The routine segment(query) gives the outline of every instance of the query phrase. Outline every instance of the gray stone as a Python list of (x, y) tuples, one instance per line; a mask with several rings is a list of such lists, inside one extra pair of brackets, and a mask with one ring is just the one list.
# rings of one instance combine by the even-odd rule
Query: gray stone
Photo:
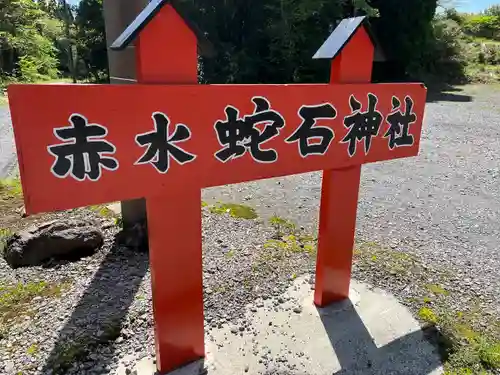
[(8, 361), (6, 362), (4, 367), (6, 372), (8, 373), (14, 371), (15, 367), (15, 365), (12, 361)]
[(103, 245), (104, 240), (103, 235), (99, 230), (95, 228), (95, 223), (81, 220), (73, 220), (59, 221), (55, 220), (31, 227), (24, 231), (14, 234), (8, 239), (5, 247), (3, 256), (6, 261), (12, 268), (16, 268), (26, 266), (36, 266), (53, 257), (68, 257), (86, 255), (92, 254)]

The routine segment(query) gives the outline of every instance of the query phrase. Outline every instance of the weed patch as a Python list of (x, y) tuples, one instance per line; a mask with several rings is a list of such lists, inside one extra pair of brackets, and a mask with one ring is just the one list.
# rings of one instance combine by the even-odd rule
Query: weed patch
[(31, 356), (32, 356), (36, 355), (39, 351), (39, 348), (37, 344), (34, 343), (30, 345), (30, 346), (27, 350), (27, 354)]
[(118, 217), (117, 216), (117, 215), (105, 205), (95, 205), (89, 207), (91, 211), (92, 211), (105, 218), (113, 219)]
[(0, 200), (5, 201), (16, 199), (21, 199), (23, 195), (22, 187), (21, 183), (19, 179), (4, 179), (0, 181)]
[(317, 241), (315, 237), (309, 235), (303, 231), (297, 229), (296, 225), (291, 221), (275, 215), (269, 219), (269, 224), (273, 227), (275, 232), (271, 239), (267, 240), (264, 246), (264, 250), (259, 256), (259, 265), (268, 264), (276, 261), (280, 262), (290, 258), (296, 255), (305, 255), (312, 259), (316, 255), (317, 249)]
[(209, 210), (211, 213), (220, 215), (227, 214), (234, 218), (244, 219), (249, 220), (257, 219), (258, 215), (255, 209), (251, 207), (245, 205), (229, 203), (218, 203), (215, 205), (209, 206)]
[(288, 234), (292, 234), (296, 232), (296, 225), (292, 222), (286, 219), (280, 217), (276, 215), (273, 215), (269, 220), (269, 224), (273, 227), (276, 233), (275, 238), (279, 239)]
[(312, 237), (306, 236), (287, 235), (283, 236), (281, 240), (272, 239), (267, 241), (264, 245), (264, 249), (271, 250), (270, 255), (271, 253), (274, 259), (281, 259), (293, 253), (306, 253), (312, 256), (316, 254), (316, 245)]
[(437, 317), (433, 310), (427, 307), (422, 307), (419, 311), (418, 315), (420, 319), (426, 322), (433, 324), (437, 323)]
[(65, 282), (58, 284), (50, 283), (43, 281), (33, 282), (25, 284), (19, 283), (15, 285), (0, 285), (0, 327), (3, 327), (3, 335), (6, 335), (6, 328), (9, 323), (23, 316), (31, 314), (30, 308), (33, 300), (37, 297), (52, 298), (59, 298), (64, 290), (68, 288), (70, 284), (69, 282)]
[(8, 238), (14, 233), (9, 229), (1, 228), (0, 231), (0, 255), (3, 254), (4, 249), (6, 245)]

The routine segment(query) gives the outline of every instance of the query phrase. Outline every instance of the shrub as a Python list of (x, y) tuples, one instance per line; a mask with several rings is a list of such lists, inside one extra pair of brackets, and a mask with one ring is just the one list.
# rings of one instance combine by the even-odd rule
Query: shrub
[(463, 27), (465, 32), (469, 34), (477, 37), (493, 39), (500, 40), (500, 16), (490, 15), (480, 14), (482, 15), (475, 15), (468, 17), (464, 23)]

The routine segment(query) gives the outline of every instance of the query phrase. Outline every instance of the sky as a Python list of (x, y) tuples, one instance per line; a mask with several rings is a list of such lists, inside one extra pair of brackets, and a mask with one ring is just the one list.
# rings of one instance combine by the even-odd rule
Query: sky
[(499, 0), (493, 1), (495, 0), (457, 0), (456, 3), (457, 3), (457, 7), (459, 11), (468, 12), (478, 12), (484, 10), (490, 6), (492, 5), (499, 4), (500, 6), (500, 2)]

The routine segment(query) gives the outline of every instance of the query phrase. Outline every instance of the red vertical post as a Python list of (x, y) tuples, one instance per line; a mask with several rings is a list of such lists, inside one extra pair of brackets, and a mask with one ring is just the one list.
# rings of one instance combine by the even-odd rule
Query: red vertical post
[[(320, 214), (315, 294), (314, 299), (315, 304), (322, 307), (336, 301), (348, 298), (351, 273), (354, 242), (361, 170), (361, 165), (339, 170), (324, 170), (323, 175)], [(339, 55), (332, 62), (330, 84), (347, 83), (363, 83), (371, 81), (372, 68), (374, 55), (374, 46), (365, 28), (361, 26)]]
[[(160, 196), (147, 198), (147, 214), (155, 331), (157, 370), (161, 373), (170, 371), (204, 356), (204, 321), (203, 310), (201, 193), (199, 189), (186, 189), (181, 197)], [(198, 84), (197, 39), (172, 6), (166, 4), (141, 33), (136, 44), (137, 68), (138, 83), (157, 84)]]

